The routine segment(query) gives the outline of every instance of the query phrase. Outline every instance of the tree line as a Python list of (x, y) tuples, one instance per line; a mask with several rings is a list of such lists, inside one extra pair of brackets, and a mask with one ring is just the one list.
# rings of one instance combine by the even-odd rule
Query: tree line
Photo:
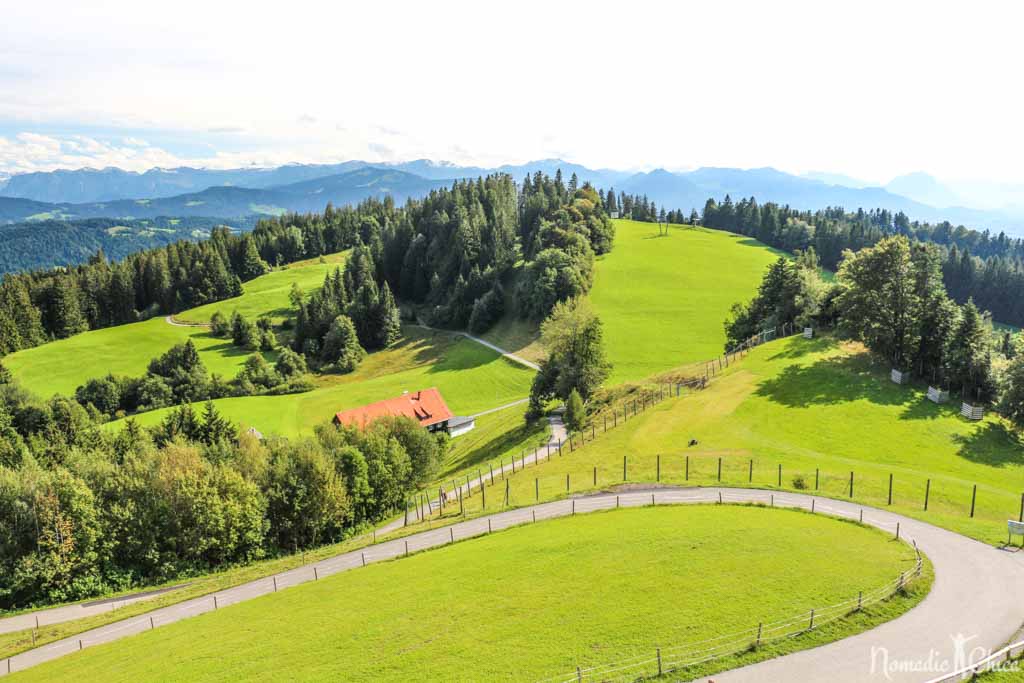
[(990, 232), (972, 230), (945, 222), (933, 224), (910, 220), (905, 214), (881, 209), (848, 213), (841, 208), (828, 208), (816, 211), (802, 211), (773, 203), (759, 204), (754, 197), (743, 199), (736, 203), (727, 195), (721, 203), (709, 198), (699, 221), (705, 226), (745, 234), (771, 246), (793, 252), (813, 247), (825, 269), (837, 270), (846, 250), (857, 251), (874, 245), (887, 237), (901, 235), (912, 241), (937, 245), (942, 278), (947, 291), (957, 302), (964, 303), (971, 299), (982, 309), (990, 311), (997, 321), (1024, 327), (1024, 240)]
[(404, 508), (408, 496), (432, 477), (447, 448), (447, 435), (429, 433), (407, 418), (382, 418), (363, 430), (323, 425), (311, 438), (262, 440), (229, 424), (209, 402), (199, 415), (188, 404), (174, 410), (156, 428), (142, 429), (132, 419), (116, 434), (109, 433), (75, 400), (58, 396), (42, 403), (11, 382), (0, 383), (0, 520), (0, 608), (9, 609), (74, 600), (190, 575), (342, 540), (356, 529)]
[[(998, 402), (1008, 414), (1024, 414), (1024, 359), (1018, 352), (1019, 339), (993, 333), (990, 314), (982, 312), (971, 298), (959, 305), (948, 295), (943, 281), (942, 252), (939, 246), (895, 235), (855, 252), (845, 250), (834, 283), (823, 282), (813, 247), (791, 259), (783, 256), (768, 268), (752, 301), (735, 305), (725, 324), (729, 349), (760, 331), (787, 324), (834, 327), (841, 336), (861, 341), (872, 352), (887, 361), (893, 369), (919, 376), (935, 387), (956, 392), (964, 401), (976, 404)], [(1020, 396), (1020, 408), (1012, 404)]]
[[(553, 179), (539, 173), (524, 179), (520, 190), (505, 173), (458, 182), (398, 208), (388, 196), (337, 209), (329, 204), (321, 214), (291, 214), (259, 220), (251, 232), (239, 234), (225, 227), (213, 228), (207, 241), (180, 241), (111, 261), (100, 251), (84, 265), (6, 275), (0, 285), (0, 355), (90, 330), (172, 313), (239, 295), (242, 283), (281, 265), (360, 246), (358, 281), (347, 281), (343, 308), (390, 309), (387, 299), (396, 297), (416, 307), (432, 326), (472, 327), (478, 332), (486, 329), (505, 313), (505, 286), (519, 260), (526, 259), (524, 274), (515, 284), (523, 303), (512, 312), (541, 321), (556, 302), (585, 293), (593, 282), (593, 256), (610, 250), (614, 233), (600, 195), (592, 186), (563, 181), (560, 170)], [(358, 315), (352, 316), (364, 347), (375, 347)]]

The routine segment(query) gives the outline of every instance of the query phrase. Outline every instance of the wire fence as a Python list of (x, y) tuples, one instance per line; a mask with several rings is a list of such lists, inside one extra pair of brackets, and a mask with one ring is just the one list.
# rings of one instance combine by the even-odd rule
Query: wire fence
[[(680, 398), (706, 388), (707, 384), (754, 348), (775, 339), (799, 334), (803, 331), (791, 322), (763, 331), (736, 345), (717, 358), (687, 366), (700, 372), (684, 374), (671, 373), (653, 381), (633, 386), (630, 392), (589, 416), (589, 425), (585, 428), (568, 434), (566, 439), (538, 443), (533, 449), (525, 448), (515, 455), (500, 458), (497, 463), (489, 463), (479, 468), (476, 473), (465, 473), (437, 484), (436, 490), (428, 491), (421, 490), (407, 500), (404, 510), (403, 526), (443, 514), (451, 504), (463, 508), (462, 496), (469, 496), (488, 485), (493, 486), (496, 478), (504, 479), (534, 465), (549, 461), (551, 457), (573, 452), (598, 438), (599, 434), (615, 429), (645, 412), (651, 407), (671, 398)], [(503, 504), (508, 505), (511, 501), (506, 497)]]
[(579, 683), (583, 681), (612, 682), (664, 675), (733, 655), (755, 651), (767, 644), (801, 635), (854, 613), (874, 604), (887, 600), (906, 589), (922, 573), (923, 559), (915, 545), (916, 559), (914, 568), (882, 586), (835, 604), (817, 608), (770, 622), (763, 622), (754, 627), (708, 639), (665, 648), (652, 648), (651, 653), (591, 667), (577, 667), (574, 671), (543, 679), (542, 683)]

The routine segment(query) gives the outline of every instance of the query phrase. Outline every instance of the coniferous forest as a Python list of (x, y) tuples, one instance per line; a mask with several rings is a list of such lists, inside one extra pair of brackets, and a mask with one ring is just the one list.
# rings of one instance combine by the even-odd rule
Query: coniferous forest
[[(154, 358), (143, 376), (94, 378), (72, 396), (30, 396), (0, 365), (0, 518), (11, 522), (0, 526), (0, 609), (73, 600), (340, 540), (357, 528), (402, 508), (408, 495), (429, 480), (447, 449), (446, 435), (431, 435), (406, 418), (380, 420), (364, 431), (323, 426), (312, 439), (259, 439), (236, 431), (209, 402), (198, 412), (188, 403), (221, 397), (302, 390), (307, 368), (349, 372), (365, 353), (392, 344), (400, 334), (399, 301), (430, 325), (484, 330), (507, 313), (540, 321), (559, 303), (586, 293), (593, 282), (594, 256), (610, 250), (614, 232), (597, 190), (557, 174), (552, 178), (536, 173), (517, 186), (507, 174), (459, 182), (401, 206), (371, 198), (356, 206), (262, 220), (247, 234), (216, 227), (205, 242), (180, 241), (111, 261), (101, 253), (78, 267), (7, 275), (0, 286), (0, 352), (7, 353), (95, 329), (176, 312), (241, 294), (243, 283), (279, 265), (351, 249), (345, 266), (328, 275), (319, 291), (293, 297), (294, 315), (283, 335), (292, 348), (280, 350), (274, 366), (254, 354), (230, 383), (210, 374), (189, 342)], [(267, 321), (217, 315), (211, 332), (253, 351), (276, 347)], [(131, 420), (116, 434), (99, 428), (113, 414), (180, 404), (157, 428), (143, 429)], [(506, 300), (518, 300), (515, 310), (506, 311)]]

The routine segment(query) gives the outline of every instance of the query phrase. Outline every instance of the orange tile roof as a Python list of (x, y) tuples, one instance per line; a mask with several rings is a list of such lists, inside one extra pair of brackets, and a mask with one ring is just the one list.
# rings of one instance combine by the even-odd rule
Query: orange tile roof
[(416, 420), (423, 428), (448, 420), (453, 416), (437, 388), (433, 388), (407, 393), (399, 397), (388, 399), (357, 408), (336, 413), (334, 419), (336, 423), (348, 426), (352, 425), (364, 427), (380, 417), (389, 416), (405, 416)]

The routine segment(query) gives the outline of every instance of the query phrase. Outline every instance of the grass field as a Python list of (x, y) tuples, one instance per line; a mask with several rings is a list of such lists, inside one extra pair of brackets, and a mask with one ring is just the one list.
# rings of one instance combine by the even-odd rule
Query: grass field
[[(839, 343), (829, 338), (805, 339), (795, 337), (762, 345), (711, 382), (707, 390), (657, 404), (602, 434), (603, 423), (596, 424), (597, 439), (570, 454), (566, 453), (511, 477), (512, 505), (534, 503), (538, 484), (541, 500), (564, 496), (567, 473), (574, 493), (621, 483), (623, 455), (628, 459), (627, 477), (630, 482), (655, 481), (659, 455), (663, 482), (704, 486), (717, 483), (718, 458), (722, 458), (722, 484), (780, 488), (779, 468), (782, 464), (781, 488), (815, 490), (816, 469), (819, 495), (848, 498), (850, 473), (854, 471), (854, 498), (869, 505), (888, 507), (888, 475), (893, 474), (892, 509), (994, 544), (1006, 542), (1006, 520), (1018, 518), (1024, 486), (1024, 447), (1006, 423), (993, 415), (976, 424), (958, 416), (959, 404), (938, 406), (926, 400), (923, 386), (901, 387), (888, 381), (888, 368), (875, 364), (859, 345)], [(973, 486), (977, 485), (974, 518), (970, 516)], [(469, 513), (475, 515), (479, 496), (469, 500)], [(926, 487), (929, 495), (928, 511), (923, 510)], [(699, 443), (688, 448), (690, 438)]]
[(2, 362), (24, 387), (45, 399), (56, 393), (70, 395), (88, 379), (102, 377), (108, 374), (135, 376), (144, 374), (151, 360), (173, 346), (191, 339), (198, 350), (207, 369), (226, 378), (233, 378), (251, 353), (233, 345), (231, 341), (214, 337), (205, 329), (171, 326), (161, 316), (148, 321), (91, 331), (5, 356)]
[[(528, 525), (303, 585), (80, 653), (17, 674), (17, 680), (339, 680), (528, 680), (573, 671), (576, 665), (600, 664), (733, 632), (844, 600), (887, 582), (913, 564), (913, 550), (872, 528), (793, 511), (731, 506), (682, 506), (610, 511)], [(721, 663), (734, 665), (816, 645), (869, 628), (910, 608), (926, 593), (927, 578), (906, 597), (898, 597), (819, 630)]]
[(213, 314), (218, 311), (227, 317), (236, 309), (240, 314), (253, 319), (262, 315), (269, 315), (276, 325), (288, 317), (291, 307), (289, 295), (293, 284), (297, 284), (306, 296), (322, 286), (325, 276), (344, 264), (349, 252), (345, 251), (323, 257), (295, 263), (250, 281), (244, 285), (244, 292), (241, 296), (187, 310), (174, 316), (176, 320), (194, 323), (208, 323)]
[(781, 254), (749, 238), (721, 231), (688, 226), (672, 226), (667, 236), (658, 237), (656, 224), (622, 220), (616, 220), (615, 249), (597, 260), (595, 281), (590, 298), (603, 323), (608, 357), (614, 367), (608, 385), (639, 380), (668, 369), (720, 355), (725, 341), (723, 323), (733, 303), (752, 299), (765, 268)]
[[(221, 399), (214, 402), (223, 415), (236, 423), (254, 427), (264, 433), (291, 436), (310, 434), (315, 426), (329, 421), (338, 411), (397, 396), (406, 391), (438, 387), (453, 413), (466, 415), (497, 407), (528, 395), (533, 372), (504, 358), (486, 347), (449, 333), (425, 331), (421, 328), (405, 327), (403, 339), (394, 347), (369, 355), (356, 371), (347, 375), (325, 375), (318, 378), (319, 387), (307, 393), (281, 396), (259, 396)], [(168, 409), (138, 414), (134, 418), (140, 425), (152, 425), (162, 420)], [(119, 428), (124, 421), (109, 423), (109, 428)]]
[[(205, 329), (171, 326), (161, 316), (148, 321), (91, 331), (5, 356), (3, 363), (26, 389), (46, 398), (56, 393), (69, 395), (87, 380), (108, 374), (136, 376), (145, 373), (149, 361), (176, 344), (192, 339), (208, 370), (229, 379), (235, 376), (251, 352), (236, 347), (228, 340), (213, 337)], [(319, 259), (298, 263), (245, 283), (243, 296), (182, 312), (174, 317), (180, 321), (207, 322), (214, 311), (219, 310), (228, 316), (234, 309), (253, 318), (267, 313), (280, 322), (288, 305), (288, 295), (292, 283), (296, 282), (307, 293), (320, 286), (325, 275), (343, 262), (347, 252), (326, 256), (322, 264)]]

